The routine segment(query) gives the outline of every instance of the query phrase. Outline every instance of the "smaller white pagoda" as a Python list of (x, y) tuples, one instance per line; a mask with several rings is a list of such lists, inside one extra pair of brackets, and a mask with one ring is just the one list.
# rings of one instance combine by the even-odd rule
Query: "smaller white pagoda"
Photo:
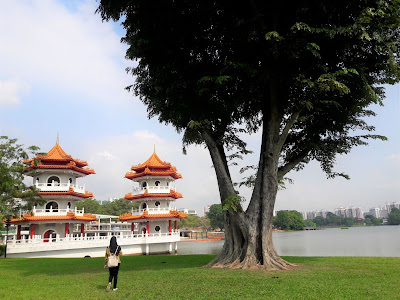
[[(176, 168), (169, 163), (162, 161), (155, 152), (145, 162), (132, 167), (130, 172), (126, 173), (125, 178), (129, 179), (140, 185), (132, 190), (129, 194), (125, 195), (125, 199), (139, 203), (139, 209), (124, 214), (119, 217), (120, 221), (132, 222), (131, 229), (134, 234), (142, 234), (147, 236), (160, 237), (147, 242), (145, 253), (159, 253), (172, 251), (172, 243), (175, 244), (175, 250), (177, 250), (177, 243), (180, 238), (179, 232), (177, 228), (177, 221), (183, 218), (188, 218), (187, 214), (176, 210), (173, 204), (176, 199), (182, 198), (182, 195), (175, 188), (174, 181), (183, 177), (178, 173)], [(162, 237), (166, 237), (165, 242)]]

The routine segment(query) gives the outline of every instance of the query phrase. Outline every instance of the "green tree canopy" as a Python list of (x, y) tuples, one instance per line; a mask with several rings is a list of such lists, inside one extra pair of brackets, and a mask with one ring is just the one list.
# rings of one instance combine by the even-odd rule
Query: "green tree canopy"
[[(217, 177), (222, 205), (228, 209), (224, 211), (226, 239), (222, 252), (210, 265), (219, 266), (283, 269), (294, 267), (278, 256), (273, 247), (271, 226), (279, 181), (291, 170), (300, 170), (311, 160), (317, 160), (328, 177), (342, 176), (348, 178), (346, 174), (332, 170), (337, 154), (348, 154), (352, 147), (367, 144), (367, 139), (386, 139), (382, 136), (371, 134), (374, 128), (366, 123), (366, 117), (375, 115), (368, 107), (371, 103), (380, 103), (384, 97), (383, 84), (394, 84), (400, 80), (399, 66), (400, 4), (398, 0), (321, 1), (271, 2), (258, 0), (246, 2), (204, 0), (200, 1), (142, 0), (121, 1), (101, 0), (98, 10), (104, 20), (118, 20), (122, 17), (126, 34), (122, 41), (129, 45), (126, 57), (138, 62), (128, 70), (135, 78), (135, 83), (128, 87), (147, 105), (149, 117), (157, 116), (161, 122), (171, 124), (179, 131), (184, 131), (184, 145), (192, 143), (205, 144), (209, 150)], [(249, 153), (239, 134), (250, 133), (261, 130), (260, 162), (251, 168), (257, 170), (251, 181), (254, 185), (250, 203), (245, 212), (242, 207), (231, 178), (228, 159)]]
[(318, 216), (314, 218), (313, 221), (318, 227), (322, 227), (322, 226), (326, 225), (325, 218), (322, 217), (322, 216)]
[(202, 223), (200, 217), (192, 215), (189, 215), (188, 218), (182, 219), (178, 223), (178, 227), (181, 228), (186, 228), (184, 229), (191, 228), (200, 227)]
[(38, 194), (38, 190), (33, 186), (26, 185), (24, 182), (24, 172), (23, 161), (31, 156), (36, 156), (39, 148), (35, 146), (31, 146), (26, 148), (21, 144), (17, 144), (17, 139), (11, 139), (6, 136), (1, 136), (0, 139), (0, 213), (4, 215), (4, 217), (8, 217), (14, 214), (18, 214), (20, 210), (30, 210), (37, 203), (43, 204), (45, 202)]
[(316, 223), (315, 224), (312, 220), (306, 219), (308, 220), (304, 220), (304, 223), (305, 227), (315, 227), (317, 226)]
[(293, 210), (289, 211), (279, 211), (273, 221), (273, 225), (283, 230), (303, 230), (305, 225), (303, 218), (300, 212)]
[(207, 216), (210, 220), (210, 222), (211, 228), (215, 229), (218, 228), (222, 230), (223, 228), (224, 230), (224, 218), (223, 214), (222, 205), (220, 204), (214, 204), (212, 205), (211, 205), (208, 212), (207, 211)]
[(388, 224), (393, 225), (400, 225), (400, 210), (396, 208), (392, 208), (391, 212), (388, 215), (388, 220), (387, 218)]
[(129, 213), (132, 209), (135, 210), (140, 206), (136, 203), (122, 198), (117, 200), (104, 202), (102, 206), (97, 200), (93, 199), (85, 199), (84, 201), (80, 201), (76, 203), (77, 208), (81, 210), (84, 206), (85, 212), (89, 213), (109, 215), (117, 216), (121, 215), (125, 213)]

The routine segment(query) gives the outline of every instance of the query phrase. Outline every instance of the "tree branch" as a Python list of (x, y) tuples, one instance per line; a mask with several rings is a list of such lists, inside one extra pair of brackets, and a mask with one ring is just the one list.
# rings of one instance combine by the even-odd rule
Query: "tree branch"
[(284, 129), (279, 138), (278, 143), (278, 150), (281, 151), (284, 144), (288, 135), (290, 130), (299, 117), (300, 111), (297, 111), (292, 114), (286, 124)]
[(286, 174), (302, 161), (309, 153), (310, 149), (305, 149), (302, 151), (296, 156), (287, 163), (284, 165), (278, 168), (278, 178), (284, 178), (282, 177)]

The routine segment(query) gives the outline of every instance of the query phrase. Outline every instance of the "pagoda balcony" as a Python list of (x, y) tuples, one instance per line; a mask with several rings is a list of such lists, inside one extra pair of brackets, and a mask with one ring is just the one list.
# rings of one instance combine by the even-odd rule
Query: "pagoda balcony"
[(133, 188), (133, 192), (132, 193), (133, 195), (137, 195), (144, 194), (146, 190), (150, 194), (169, 194), (170, 192), (170, 190), (176, 191), (176, 188), (173, 186), (147, 186), (147, 187)]
[(159, 207), (153, 208), (149, 208), (133, 210), (133, 208), (131, 212), (133, 216), (138, 215), (142, 215), (146, 210), (148, 213), (149, 214), (169, 214), (171, 210), (176, 210), (176, 207), (169, 206), (171, 207), (165, 207), (163, 208)]
[(70, 187), (73, 188), (76, 193), (80, 193), (85, 194), (85, 185), (81, 186), (68, 183), (60, 183), (54, 182), (52, 183), (35, 183), (36, 188), (41, 191), (44, 192), (68, 192)]
[(74, 213), (77, 216), (84, 216), (84, 208), (81, 210), (73, 209), (63, 209), (53, 208), (51, 207), (47, 209), (37, 209), (35, 205), (32, 210), (33, 211), (24, 211), (19, 214), (22, 216), (26, 213), (30, 213), (31, 212), (36, 216), (65, 216), (70, 212)]

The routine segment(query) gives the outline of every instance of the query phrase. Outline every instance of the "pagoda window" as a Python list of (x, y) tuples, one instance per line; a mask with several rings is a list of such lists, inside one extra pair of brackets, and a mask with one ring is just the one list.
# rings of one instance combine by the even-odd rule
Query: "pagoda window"
[(60, 181), (59, 177), (55, 176), (52, 176), (48, 178), (47, 183), (48, 186), (58, 186), (60, 185)]
[(68, 182), (69, 180), (69, 184), (72, 184), (73, 181), (72, 178), (69, 178)]
[(58, 212), (58, 203), (54, 201), (51, 201), (47, 203), (46, 206), (46, 212), (50, 212), (51, 208), (53, 212)]
[(155, 204), (156, 207), (160, 206), (160, 201), (156, 201)]
[(71, 202), (68, 202), (67, 207), (69, 210), (71, 207)]
[(169, 186), (169, 181), (167, 181), (167, 186)]
[(158, 232), (159, 232), (161, 228), (159, 228), (161, 227), (157, 225), (156, 227), (155, 225), (155, 231)]
[(142, 188), (146, 188), (147, 186), (147, 182), (143, 182), (142, 184)]
[(143, 210), (147, 209), (147, 204), (145, 203), (142, 204), (142, 208)]
[(159, 186), (160, 185), (160, 181), (156, 180), (158, 181), (155, 181), (155, 186)]

